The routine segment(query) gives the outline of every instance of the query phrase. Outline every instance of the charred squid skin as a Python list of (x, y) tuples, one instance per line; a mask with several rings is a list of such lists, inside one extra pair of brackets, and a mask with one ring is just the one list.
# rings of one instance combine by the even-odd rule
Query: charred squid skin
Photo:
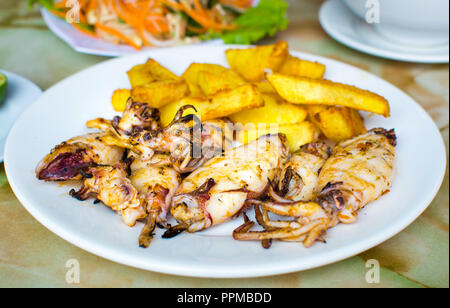
[(78, 149), (74, 152), (68, 152), (62, 153), (58, 155), (44, 168), (38, 171), (37, 176), (39, 180), (52, 181), (60, 181), (72, 179), (79, 175), (80, 170), (85, 169), (89, 167), (91, 162), (86, 160), (86, 150), (82, 149)]
[(273, 187), (274, 189), (272, 193), (276, 199), (289, 199), (295, 201), (308, 201), (314, 199), (316, 194), (317, 182), (321, 168), (331, 153), (331, 147), (323, 142), (314, 142), (303, 145), (298, 151), (293, 153), (281, 172), (280, 179), (277, 185)]
[(153, 238), (154, 232), (156, 225), (156, 218), (149, 215), (146, 220), (146, 222), (142, 230), (138, 239), (139, 245), (139, 247), (144, 248), (148, 248)]
[(182, 224), (178, 224), (180, 225), (177, 225), (168, 229), (162, 236), (162, 238), (167, 239), (172, 238), (180, 234), (188, 229), (188, 226)]
[(344, 183), (340, 182), (333, 183), (329, 182), (320, 193), (317, 201), (323, 209), (327, 212), (329, 216), (334, 218), (333, 221), (337, 220), (335, 219), (340, 210), (341, 210), (345, 207), (346, 203), (343, 192), (339, 187)]
[(385, 130), (387, 129), (381, 128), (376, 128), (369, 131), (374, 132), (372, 133), (377, 134), (385, 136), (388, 140), (391, 145), (395, 147), (397, 144), (397, 138), (395, 133), (395, 129)]
[[(86, 188), (88, 187), (83, 187), (78, 191), (74, 190), (76, 189), (71, 189), (69, 192), (70, 195), (74, 198), (80, 201), (84, 201), (88, 199), (90, 197), (90, 193), (89, 189)], [(98, 201), (97, 203), (102, 201), (98, 200)]]
[[(180, 224), (169, 229), (166, 236), (173, 234), (171, 237), (175, 236), (183, 231), (194, 232), (199, 230), (192, 230), (192, 226), (199, 224), (204, 225), (204, 228), (212, 224), (212, 220), (211, 215), (206, 211), (205, 204), (210, 198), (210, 191), (216, 184), (213, 178), (209, 178), (199, 187), (195, 190), (189, 193), (179, 195), (174, 197), (174, 200), (179, 199), (183, 200), (187, 198), (196, 204), (192, 208), (198, 210), (193, 213), (190, 213), (190, 205), (183, 201), (179, 203), (175, 202), (175, 203), (171, 210), (172, 214), (179, 223)], [(171, 230), (175, 227), (175, 231)]]
[(112, 128), (120, 135), (131, 136), (135, 134), (139, 133), (143, 131), (151, 131), (156, 129), (159, 127), (159, 123), (160, 117), (159, 110), (151, 107), (144, 103), (133, 101), (132, 98), (128, 98), (127, 105), (122, 117), (118, 116), (114, 117), (111, 123)]

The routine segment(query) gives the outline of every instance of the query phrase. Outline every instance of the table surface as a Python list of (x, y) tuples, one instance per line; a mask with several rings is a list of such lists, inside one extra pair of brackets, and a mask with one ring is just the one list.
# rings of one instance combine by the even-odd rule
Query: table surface
[[(78, 248), (58, 237), (38, 222), (24, 209), (11, 190), (5, 175), (3, 164), (0, 164), (0, 287), (213, 287), (449, 287), (449, 174), (447, 168), (445, 180), (436, 198), (425, 212), (410, 226), (390, 240), (362, 254), (334, 264), (307, 271), (269, 277), (242, 279), (204, 279), (175, 276), (145, 271), (118, 264), (96, 256)], [(382, 59), (361, 53), (346, 47), (330, 38), (322, 29), (317, 17), (322, 0), (290, 0), (288, 14), (290, 26), (275, 37), (261, 43), (269, 43), (279, 39), (288, 41), (290, 48), (336, 59), (356, 66), (382, 77), (397, 86), (416, 99), (431, 115), (442, 133), (448, 152), (449, 136), (449, 68), (447, 64), (433, 65), (406, 63)], [(0, 5), (0, 68), (20, 74), (34, 82), (45, 90), (65, 77), (108, 58), (77, 53), (47, 29), (37, 9), (29, 10), (25, 0), (1, 0)], [(78, 259), (81, 268), (80, 283), (75, 285), (66, 283), (66, 262), (71, 259)], [(381, 267), (379, 284), (366, 283), (366, 261), (370, 259), (377, 259)]]

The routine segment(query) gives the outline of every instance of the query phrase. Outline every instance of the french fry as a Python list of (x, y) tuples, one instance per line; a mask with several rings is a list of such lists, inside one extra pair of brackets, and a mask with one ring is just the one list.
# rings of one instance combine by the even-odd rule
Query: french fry
[(160, 63), (153, 59), (149, 58), (145, 64), (149, 67), (150, 72), (152, 76), (154, 76), (155, 80), (161, 81), (170, 80), (178, 80), (181, 78), (175, 74), (160, 64)]
[(301, 77), (307, 77), (317, 79), (323, 78), (326, 69), (325, 65), (319, 63), (300, 59), (296, 57), (289, 55), (283, 63), (277, 72), (281, 74), (294, 76)]
[(263, 80), (263, 81), (254, 82), (253, 84), (256, 86), (261, 93), (272, 94), (277, 94), (276, 90), (273, 87), (267, 80)]
[(156, 80), (152, 74), (151, 75), (151, 71), (150, 67), (145, 64), (139, 64), (141, 65), (136, 65), (131, 68), (127, 73), (130, 83), (132, 88), (135, 87), (149, 83), (150, 83)]
[(258, 138), (263, 135), (270, 134), (282, 133), (286, 135), (289, 145), (290, 151), (296, 151), (303, 145), (317, 140), (319, 136), (319, 131), (315, 125), (308, 121), (305, 121), (300, 123), (280, 125), (273, 124), (269, 125), (260, 124), (256, 126), (254, 124), (250, 125), (245, 125), (242, 129), (237, 132), (237, 140), (243, 144), (246, 144), (257, 139)]
[[(220, 65), (205, 63), (192, 63), (182, 75), (181, 77), (185, 79), (189, 86), (192, 97), (203, 97), (217, 93), (219, 91), (233, 88), (246, 82), (237, 74), (231, 70)], [(212, 78), (210, 81), (208, 77)]]
[(131, 91), (128, 89), (118, 89), (113, 92), (111, 103), (115, 111), (124, 111), (128, 100), (131, 96)]
[(253, 82), (261, 81), (264, 77), (264, 71), (266, 68), (277, 71), (285, 60), (288, 55), (288, 44), (283, 40), (272, 45), (253, 47), (255, 48), (241, 49), (230, 49), (225, 52), (227, 60), (232, 70), (236, 72), (248, 81)]
[(366, 132), (363, 119), (357, 110), (346, 107), (330, 106), (332, 107), (321, 105), (311, 105), (307, 107), (310, 119), (322, 132), (327, 138), (333, 141), (338, 142), (348, 139)]
[(197, 112), (190, 110), (186, 110), (185, 114), (195, 114), (200, 117), (202, 121), (218, 118), (225, 117), (242, 110), (260, 107), (264, 105), (264, 101), (260, 92), (259, 92), (254, 85), (246, 84), (231, 90), (222, 91), (209, 98), (198, 98), (186, 97), (178, 101), (163, 106), (160, 110), (160, 116), (162, 125), (167, 126), (172, 120), (179, 108), (185, 105), (192, 105), (196, 108)]
[(219, 74), (214, 72), (206, 71), (200, 71), (198, 77), (198, 83), (200, 88), (205, 95), (209, 96), (215, 94), (220, 91), (233, 89), (245, 83), (246, 83), (243, 79), (231, 70), (227, 70)]
[(136, 65), (130, 69), (127, 73), (132, 88), (142, 85), (150, 83), (154, 81), (177, 80), (179, 79), (179, 77), (166, 68), (161, 65), (156, 61), (152, 59), (148, 59), (148, 61), (144, 64)]
[(352, 86), (321, 79), (313, 79), (305, 77), (295, 77), (275, 73), (271, 74), (266, 74), (266, 77), (281, 97), (289, 102), (299, 104), (310, 104), (337, 105), (349, 107), (357, 110), (361, 110), (378, 114), (388, 117), (390, 113), (389, 103), (386, 99), (372, 92)]
[(298, 105), (287, 103), (276, 95), (262, 94), (264, 101), (264, 106), (259, 108), (244, 110), (229, 116), (230, 119), (235, 123), (240, 123), (242, 124), (253, 123), (257, 124), (262, 123), (272, 124), (270, 123), (285, 124), (290, 124), (299, 123), (305, 120), (308, 114), (305, 108)]
[(187, 83), (189, 87), (190, 91), (190, 95), (193, 97), (204, 97), (205, 95), (201, 89), (198, 80), (199, 72), (203, 70), (216, 72), (221, 69), (225, 70), (226, 68), (219, 65), (213, 64), (196, 63), (192, 63), (181, 76)]
[(158, 81), (139, 86), (132, 88), (131, 93), (131, 97), (136, 101), (146, 103), (153, 108), (159, 108), (167, 104), (178, 100), (189, 94), (189, 89), (187, 84), (184, 80), (180, 79), (181, 80), (174, 80)]

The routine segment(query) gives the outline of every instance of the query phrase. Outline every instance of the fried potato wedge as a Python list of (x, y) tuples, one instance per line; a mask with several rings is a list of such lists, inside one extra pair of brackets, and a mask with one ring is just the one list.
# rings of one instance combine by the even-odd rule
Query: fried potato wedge
[(390, 113), (389, 103), (386, 99), (372, 92), (352, 86), (321, 79), (313, 79), (305, 77), (295, 77), (275, 73), (271, 74), (266, 74), (266, 77), (282, 98), (292, 103), (303, 104), (338, 105), (352, 108), (357, 110), (361, 110), (378, 114), (388, 117)]
[(196, 108), (197, 112), (193, 110), (187, 110), (184, 114), (196, 114), (202, 121), (225, 117), (243, 110), (260, 107), (264, 105), (264, 101), (260, 92), (259, 92), (254, 85), (246, 84), (231, 90), (222, 91), (209, 98), (201, 98), (185, 97), (180, 100), (164, 106), (160, 109), (161, 122), (163, 126), (167, 126), (172, 120), (179, 108), (185, 105), (192, 105)]
[(206, 71), (218, 75), (220, 75), (230, 69), (228, 69), (220, 65), (215, 64), (203, 63), (192, 63), (181, 76), (181, 78), (185, 79), (188, 84), (190, 91), (192, 97), (205, 97), (206, 95), (202, 90), (199, 84), (199, 72)]
[(199, 72), (198, 79), (198, 83), (200, 88), (205, 95), (210, 96), (220, 91), (233, 89), (247, 82), (241, 78), (241, 77), (231, 70), (227, 68), (227, 70), (220, 73), (203, 70)]
[(307, 107), (310, 120), (318, 127), (327, 138), (333, 141), (338, 142), (348, 139), (366, 132), (363, 119), (357, 110), (346, 107), (342, 107), (332, 106), (332, 107), (321, 105), (311, 105)]
[(125, 110), (126, 104), (128, 100), (131, 96), (131, 91), (128, 89), (118, 89), (113, 92), (112, 99), (112, 105), (115, 111), (120, 111), (120, 112)]
[(230, 49), (225, 52), (227, 60), (232, 70), (233, 70), (243, 77), (246, 81), (254, 82), (261, 81), (264, 77), (264, 71), (266, 68), (277, 71), (288, 56), (288, 44), (283, 40), (272, 45), (262, 46), (258, 46), (253, 48), (243, 49)]
[(301, 77), (307, 77), (317, 79), (323, 78), (326, 70), (326, 66), (317, 62), (313, 62), (305, 60), (300, 59), (296, 57), (289, 55), (283, 63), (277, 72), (281, 74), (294, 76)]
[(150, 69), (147, 65), (143, 64), (139, 64), (132, 67), (127, 73), (130, 83), (132, 88), (138, 86), (150, 83), (156, 80), (152, 74)]
[(156, 60), (149, 58), (145, 64), (147, 67), (148, 65), (151, 75), (153, 75), (155, 79), (159, 81), (172, 80), (178, 80), (181, 78), (163, 66), (158, 62)]
[(245, 144), (255, 140), (263, 135), (270, 134), (282, 133), (286, 135), (289, 145), (290, 151), (296, 151), (303, 145), (317, 140), (320, 133), (315, 125), (308, 121), (305, 121), (300, 123), (280, 125), (274, 124), (268, 125), (260, 124), (256, 126), (253, 124), (247, 124), (237, 132), (237, 140), (242, 143)]
[(189, 88), (187, 84), (184, 80), (180, 79), (181, 80), (175, 80), (157, 81), (143, 85), (132, 88), (131, 93), (131, 97), (136, 101), (146, 103), (153, 108), (159, 108), (167, 104), (178, 100), (189, 94)]
[(261, 81), (255, 82), (253, 84), (256, 86), (261, 93), (272, 94), (277, 94), (276, 90), (273, 87), (270, 83), (269, 81), (265, 80)]
[(276, 95), (262, 94), (264, 101), (264, 106), (259, 108), (244, 110), (229, 116), (230, 119), (235, 123), (240, 123), (242, 124), (253, 123), (257, 124), (262, 123), (272, 124), (270, 123), (283, 124), (290, 124), (299, 123), (305, 120), (308, 114), (306, 109), (304, 107), (286, 102)]
[(179, 77), (166, 68), (161, 65), (156, 61), (152, 59), (148, 59), (148, 61), (144, 64), (136, 65), (130, 69), (127, 73), (130, 83), (132, 88), (142, 85), (150, 83), (154, 81), (174, 80), (178, 80)]

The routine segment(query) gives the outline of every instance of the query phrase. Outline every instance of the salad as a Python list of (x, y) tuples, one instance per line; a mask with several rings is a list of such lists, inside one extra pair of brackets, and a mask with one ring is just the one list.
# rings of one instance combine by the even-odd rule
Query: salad
[(30, 7), (37, 2), (53, 14), (71, 23), (73, 27), (87, 35), (117, 44), (127, 44), (138, 50), (145, 46), (164, 47), (189, 43), (216, 38), (222, 38), (227, 44), (251, 44), (265, 37), (274, 35), (277, 31), (286, 29), (288, 22), (286, 15), (287, 4), (282, 0), (135, 0), (29, 0)]

